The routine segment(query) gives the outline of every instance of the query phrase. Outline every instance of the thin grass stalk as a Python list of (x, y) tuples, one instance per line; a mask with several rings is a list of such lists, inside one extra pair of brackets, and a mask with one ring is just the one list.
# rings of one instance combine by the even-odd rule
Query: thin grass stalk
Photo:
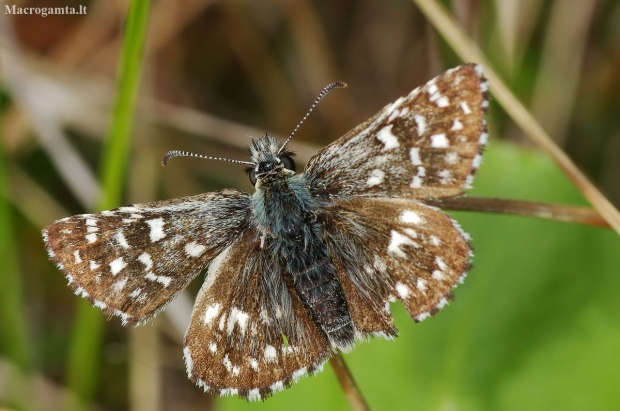
[(329, 361), (343, 390), (351, 408), (354, 411), (368, 411), (370, 410), (362, 394), (351, 373), (343, 359), (341, 354), (335, 354)]
[[(120, 205), (124, 191), (131, 141), (131, 133), (142, 65), (150, 3), (150, 0), (134, 0), (130, 3), (127, 17), (119, 68), (113, 114), (102, 157), (101, 177), (103, 188), (103, 197), (99, 204), (99, 209), (109, 209)], [(102, 345), (103, 317), (100, 311), (89, 306), (85, 300), (80, 300), (73, 331), (68, 367), (68, 386), (85, 403), (90, 402), (95, 393), (100, 365), (100, 356)], [(81, 408), (74, 403), (66, 407), (72, 409)]]
[(444, 210), (463, 211), (471, 211), (512, 215), (532, 217), (551, 220), (581, 224), (604, 228), (611, 228), (607, 222), (592, 208), (586, 207), (508, 199), (472, 197), (455, 197), (438, 200), (426, 202), (439, 207)]
[(443, 6), (434, 0), (412, 0), (421, 10), (435, 28), (458, 55), (465, 61), (472, 61), (485, 65), (485, 76), (489, 79), (491, 91), (496, 100), (529, 138), (551, 157), (584, 196), (616, 232), (620, 233), (620, 213), (604, 195), (596, 188), (552, 139), (516, 97), (489, 64), (488, 60), (474, 42), (454, 20)]

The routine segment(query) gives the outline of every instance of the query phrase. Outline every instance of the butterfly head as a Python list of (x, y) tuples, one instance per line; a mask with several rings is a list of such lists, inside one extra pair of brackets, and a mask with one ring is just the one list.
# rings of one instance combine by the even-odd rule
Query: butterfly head
[(295, 163), (293, 159), (294, 153), (289, 151), (283, 150), (283, 145), (280, 144), (277, 139), (267, 134), (261, 138), (253, 139), (250, 145), (251, 162), (253, 166), (247, 169), (251, 183), (256, 186), (258, 182), (266, 176), (279, 174), (290, 175), (294, 174), (295, 170)]

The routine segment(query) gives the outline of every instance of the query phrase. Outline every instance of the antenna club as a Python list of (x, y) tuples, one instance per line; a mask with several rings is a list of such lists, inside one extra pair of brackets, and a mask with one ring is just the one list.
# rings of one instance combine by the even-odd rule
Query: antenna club
[(348, 84), (344, 82), (340, 81), (337, 81), (332, 83), (327, 87), (332, 86), (330, 89), (333, 88), (348, 88)]
[(168, 161), (173, 157), (177, 156), (178, 151), (174, 150), (175, 151), (170, 151), (165, 154), (162, 159), (162, 166), (166, 166)]

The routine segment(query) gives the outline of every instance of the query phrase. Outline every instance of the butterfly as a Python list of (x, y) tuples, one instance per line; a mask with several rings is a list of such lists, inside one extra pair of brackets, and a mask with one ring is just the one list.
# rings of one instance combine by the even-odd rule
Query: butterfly
[[(316, 373), (334, 353), (351, 351), (357, 341), (375, 337), (394, 338), (397, 334), (390, 311), (390, 302), (401, 301), (414, 321), (421, 321), (442, 309), (451, 298), (451, 290), (466, 276), (472, 256), (469, 236), (444, 212), (424, 202), (461, 195), (470, 186), (488, 138), (485, 116), (488, 106), (488, 84), (479, 65), (465, 64), (442, 74), (390, 104), (312, 157), (301, 174), (296, 174), (293, 156), (278, 140), (269, 135), (251, 140), (249, 174), (256, 191), (252, 194), (233, 189), (149, 203), (136, 204), (94, 214), (75, 215), (55, 222), (42, 231), (49, 256), (66, 276), (72, 289), (111, 316), (119, 316), (124, 324), (143, 324), (158, 313), (207, 266), (206, 278), (196, 298), (183, 349), (188, 377), (207, 392), (259, 400), (291, 385), (304, 375)], [(175, 151), (164, 157), (164, 163), (173, 156), (193, 154)], [(331, 88), (343, 86), (339, 82), (325, 88), (315, 103)]]

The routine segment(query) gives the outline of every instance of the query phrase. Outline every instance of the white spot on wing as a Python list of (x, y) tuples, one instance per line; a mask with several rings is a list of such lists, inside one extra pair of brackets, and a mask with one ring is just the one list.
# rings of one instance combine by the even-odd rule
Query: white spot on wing
[(221, 396), (234, 395), (238, 395), (238, 389), (234, 388), (222, 388), (220, 391), (219, 395)]
[(228, 354), (226, 354), (223, 359), (222, 362), (228, 372), (231, 373), (233, 368), (232, 363), (229, 359)]
[(444, 133), (439, 133), (441, 134), (436, 134), (431, 136), (431, 147), (438, 148), (447, 148), (449, 145), (449, 141)]
[(414, 114), (414, 119), (416, 123), (418, 136), (422, 136), (425, 133), (427, 126), (426, 118), (424, 116), (416, 114), (415, 116)]
[(426, 175), (426, 171), (425, 167), (421, 166), (417, 166), (417, 173), (413, 178), (412, 182), (409, 187), (416, 188), (420, 188), (422, 185), (423, 181), (423, 177), (427, 176)]
[(445, 107), (449, 105), (449, 101), (447, 97), (442, 95), (439, 91), (436, 85), (436, 83), (435, 85), (432, 79), (428, 87), (429, 99), (431, 102), (435, 102), (435, 104), (439, 107)]
[(409, 237), (400, 233), (395, 230), (391, 230), (391, 239), (390, 243), (388, 247), (388, 252), (392, 254), (396, 255), (402, 258), (407, 258), (407, 255), (401, 250), (400, 245), (411, 245), (417, 248), (419, 245)]
[(284, 388), (284, 386), (283, 381), (278, 381), (270, 386), (270, 389), (274, 392), (282, 391)]
[(449, 183), (450, 180), (452, 176), (452, 174), (450, 170), (444, 169), (445, 170), (440, 170), (437, 174), (441, 179), (440, 183), (445, 185), (445, 184)]
[(468, 189), (472, 188), (472, 184), (473, 182), (474, 176), (470, 174), (470, 175), (467, 176), (465, 181), (464, 188)]
[(129, 213), (144, 211), (140, 209), (140, 208), (128, 206), (124, 206), (126, 207), (121, 207), (120, 206), (119, 211)]
[(417, 212), (410, 210), (405, 210), (400, 217), (401, 221), (408, 223), (415, 224), (419, 224), (424, 222), (423, 220)]
[(449, 105), (449, 101), (447, 97), (445, 96), (441, 96), (441, 97), (437, 99), (436, 104), (438, 107), (443, 108), (441, 107), (446, 107)]
[(463, 129), (464, 128), (462, 123), (458, 120), (460, 119), (454, 119), (453, 124), (451, 128), (452, 131), (458, 131)]
[(258, 361), (256, 359), (252, 358), (250, 360), (250, 365), (253, 370), (258, 371), (259, 367)]
[(410, 187), (415, 188), (421, 188), (422, 184), (422, 180), (418, 175), (414, 176), (411, 185), (410, 183)]
[(97, 222), (97, 220), (92, 218), (88, 218), (85, 223), (88, 226), (96, 226)]
[(89, 234), (84, 237), (87, 239), (88, 243), (94, 243), (97, 239), (97, 234), (93, 233)]
[(256, 389), (251, 389), (248, 393), (247, 397), (248, 401), (256, 401), (261, 400), (262, 396), (261, 398), (260, 392), (258, 388), (254, 388)]
[(113, 292), (119, 292), (123, 289), (127, 282), (127, 278), (125, 277), (113, 284), (112, 289), (113, 287)]
[(220, 303), (216, 303), (211, 305), (205, 310), (204, 323), (205, 325), (208, 324), (213, 321), (213, 320), (217, 315), (219, 312), (221, 305)]
[(155, 281), (161, 284), (165, 287), (166, 287), (171, 283), (172, 279), (172, 277), (165, 276), (161, 275), (156, 275), (151, 272), (148, 272), (145, 276), (146, 279), (153, 281)]
[(479, 144), (483, 146), (487, 144), (488, 140), (489, 134), (485, 132), (482, 132), (479, 139)]
[(443, 272), (438, 270), (434, 270), (432, 274), (431, 277), (438, 281), (443, 281), (445, 278), (445, 276)]
[(248, 314), (242, 311), (235, 307), (233, 307), (228, 318), (227, 329), (227, 333), (229, 336), (232, 332), (236, 323), (239, 325), (240, 330), (242, 334), (245, 334), (247, 326), (248, 320)]
[(387, 267), (384, 261), (380, 256), (376, 255), (374, 256), (373, 267), (379, 271), (379, 272), (384, 273), (387, 271)]
[(396, 109), (390, 114), (390, 115), (388, 119), (388, 123), (393, 121), (396, 117), (400, 115), (400, 110)]
[(268, 344), (265, 348), (264, 353), (264, 358), (265, 362), (275, 362), (277, 358), (277, 353), (276, 349), (272, 346)]
[(145, 265), (145, 271), (150, 271), (152, 267), (152, 261), (151, 256), (147, 253), (142, 253), (138, 258), (139, 261)]
[(75, 263), (78, 264), (82, 262), (82, 260), (80, 256), (79, 250), (76, 250), (74, 253)]
[(115, 235), (115, 239), (122, 248), (126, 249), (130, 248), (130, 247), (124, 235), (121, 230), (118, 230)]
[(476, 169), (480, 167), (482, 161), (482, 157), (480, 154), (476, 154), (473, 160), (472, 165), (473, 168)]
[(391, 124), (382, 128), (377, 134), (377, 139), (381, 141), (384, 145), (383, 151), (393, 149), (399, 147), (399, 143), (397, 137), (391, 132), (393, 125)]
[(185, 247), (185, 252), (191, 257), (198, 257), (205, 251), (206, 247), (203, 245), (199, 244), (195, 242), (189, 242)]
[(458, 153), (454, 152), (448, 152), (445, 156), (445, 162), (452, 165), (457, 163), (459, 161), (459, 157)]
[(395, 286), (395, 288), (398, 294), (402, 299), (406, 299), (409, 295), (410, 294), (410, 290), (407, 286), (400, 282), (396, 282), (398, 283)]
[(415, 320), (419, 322), (420, 322), (430, 317), (430, 313), (426, 312), (425, 313), (421, 313), (421, 314), (415, 317)]
[(435, 261), (437, 265), (441, 271), (445, 271), (447, 267), (447, 265), (443, 260), (441, 257), (437, 256), (435, 260)]
[(417, 289), (423, 293), (427, 290), (427, 284), (426, 280), (422, 279), (423, 278), (418, 278), (416, 284)]
[(472, 112), (467, 102), (464, 101), (460, 103), (461, 111), (462, 109), (463, 113), (468, 115), (472, 113)]
[(382, 170), (376, 169), (371, 172), (370, 176), (366, 182), (367, 186), (373, 186), (381, 184), (384, 180), (385, 174)]
[(90, 271), (94, 270), (100, 267), (100, 264), (96, 263), (95, 261), (91, 260), (90, 262), (89, 260)]
[(114, 260), (109, 264), (112, 275), (115, 276), (124, 268), (128, 265), (124, 262), (122, 257), (120, 257)]
[(191, 354), (189, 349), (190, 348), (186, 346), (183, 350), (184, 357), (186, 366), (186, 370), (189, 378), (190, 377), (191, 379), (193, 368), (193, 362), (191, 358)]
[(146, 222), (150, 227), (150, 238), (151, 242), (155, 242), (160, 240), (166, 237), (163, 229), (164, 225), (164, 221), (161, 217), (156, 219), (148, 220)]
[(298, 380), (307, 373), (307, 367), (303, 367), (295, 371), (292, 375), (292, 379), (294, 382)]
[(421, 159), (419, 153), (419, 148), (415, 147), (414, 147), (410, 149), (410, 157), (411, 161), (414, 166), (418, 166), (422, 164)]

